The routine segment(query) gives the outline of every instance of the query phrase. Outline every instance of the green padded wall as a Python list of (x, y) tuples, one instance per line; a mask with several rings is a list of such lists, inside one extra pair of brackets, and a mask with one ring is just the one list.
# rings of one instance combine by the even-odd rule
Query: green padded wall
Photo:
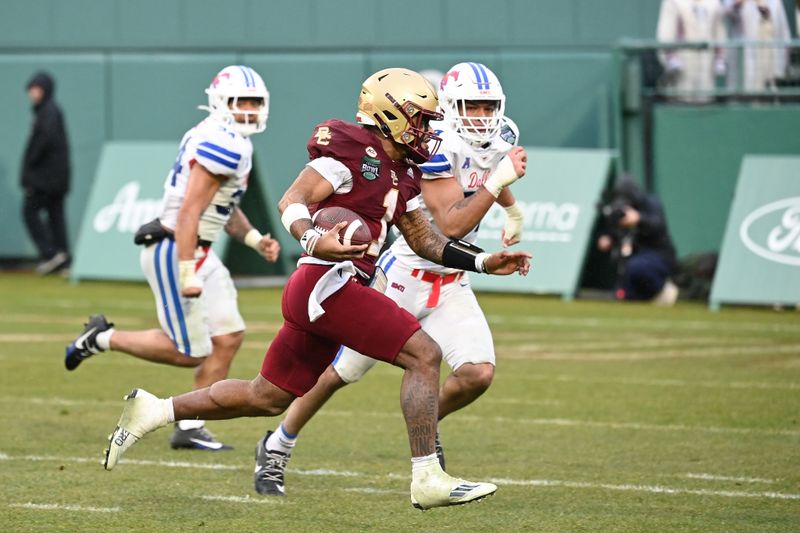
[[(0, 235), (0, 257), (33, 257), (33, 249), (24, 232), (20, 216), (21, 196), (17, 183), (21, 153), (30, 123), (30, 113), (22, 85), (38, 67), (52, 71), (59, 85), (57, 97), (64, 108), (73, 145), (74, 188), (68, 203), (69, 231), (74, 242), (102, 144), (107, 141), (178, 141), (181, 134), (204, 116), (195, 107), (205, 102), (204, 89), (216, 70), (229, 63), (250, 63), (263, 74), (272, 96), (268, 132), (253, 138), (269, 219), (275, 227), (275, 203), (306, 161), (305, 145), (313, 125), (329, 117), (352, 119), (360, 81), (379, 67), (394, 66), (443, 70), (462, 60), (484, 61), (500, 75), (509, 98), (507, 112), (520, 125), (524, 144), (557, 147), (593, 148), (610, 146), (608, 135), (612, 76), (610, 45), (621, 36), (645, 37), (653, 34), (660, 0), (632, 1), (554, 0), (409, 0), (401, 4), (368, 0), (311, 0), (307, 1), (203, 0), (3, 0), (0, 22), (0, 93), (8, 103), (0, 133), (0, 223), (7, 230)], [(285, 242), (286, 250), (299, 250), (294, 242)]]
[(71, 149), (72, 177), (71, 191), (66, 206), (71, 245), (77, 235), (83, 209), (91, 184), (102, 144), (107, 137), (105, 111), (108, 99), (104, 87), (104, 62), (100, 54), (43, 55), (24, 54), (10, 55), (0, 53), (0, 95), (6, 103), (0, 127), (0, 228), (0, 257), (35, 257), (36, 252), (25, 231), (21, 213), (23, 197), (19, 184), (19, 173), (22, 154), (30, 131), (32, 114), (24, 85), (37, 69), (48, 69), (56, 79), (56, 98), (61, 104), (64, 112)]
[(665, 205), (669, 225), (680, 255), (720, 249), (727, 219), (742, 161), (745, 154), (800, 155), (800, 106), (786, 106), (777, 107), (680, 107), (658, 106), (654, 113), (654, 181), (656, 190)]

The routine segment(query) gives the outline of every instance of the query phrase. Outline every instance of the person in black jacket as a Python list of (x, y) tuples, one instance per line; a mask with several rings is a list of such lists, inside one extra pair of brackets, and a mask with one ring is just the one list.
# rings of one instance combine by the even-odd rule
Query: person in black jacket
[(601, 208), (605, 226), (598, 239), (598, 250), (610, 253), (619, 266), (618, 288), (616, 294), (619, 299), (632, 300), (648, 300), (661, 305), (673, 305), (678, 295), (678, 288), (670, 279), (677, 269), (676, 251), (669, 233), (662, 204), (654, 195), (646, 193), (627, 177), (614, 187), (611, 200)]
[[(33, 106), (34, 120), (22, 162), (21, 175), (21, 185), (24, 190), (24, 220), (30, 235), (38, 250), (41, 260), (35, 271), (40, 274), (47, 274), (68, 266), (69, 258), (64, 211), (64, 199), (69, 190), (70, 178), (70, 164), (68, 140), (62, 111), (53, 99), (55, 84), (53, 78), (45, 72), (37, 72), (26, 85), (29, 98)], [(46, 223), (42, 218), (46, 213)]]

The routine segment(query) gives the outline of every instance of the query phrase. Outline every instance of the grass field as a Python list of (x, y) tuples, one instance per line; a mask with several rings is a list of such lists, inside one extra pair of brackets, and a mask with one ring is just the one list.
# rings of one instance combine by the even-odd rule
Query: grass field
[[(440, 424), (450, 470), (456, 475), (498, 483), (497, 495), (479, 504), (420, 512), (409, 505), (409, 452), (399, 405), (399, 370), (381, 364), (361, 382), (339, 393), (303, 433), (288, 469), (286, 499), (260, 498), (252, 488), (253, 446), (278, 420), (250, 419), (210, 423), (211, 430), (236, 450), (217, 453), (169, 450), (167, 428), (142, 440), (112, 473), (99, 465), (106, 438), (119, 416), (122, 395), (137, 385), (164, 397), (190, 388), (191, 371), (145, 363), (117, 353), (101, 354), (70, 374), (63, 369), (63, 351), (90, 312), (104, 311), (120, 328), (136, 329), (156, 326), (149, 289), (139, 284), (83, 283), (74, 287), (64, 280), (0, 273), (0, 531), (599, 531), (800, 531), (800, 317), (797, 312), (725, 308), (716, 314), (699, 305), (682, 303), (671, 310), (626, 304), (484, 294), (480, 299), (495, 334), (499, 365), (493, 386), (479, 401)], [(241, 289), (240, 304), (249, 327), (246, 342), (233, 365), (231, 377), (252, 379), (280, 322), (279, 289)]]

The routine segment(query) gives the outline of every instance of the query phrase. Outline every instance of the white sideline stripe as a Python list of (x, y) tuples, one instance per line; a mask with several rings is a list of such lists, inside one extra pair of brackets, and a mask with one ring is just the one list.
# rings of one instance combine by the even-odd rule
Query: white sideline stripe
[[(595, 483), (573, 481), (551, 480), (519, 480), (504, 478), (495, 478), (487, 480), (498, 485), (520, 486), (557, 487), (614, 490), (666, 494), (689, 494), (694, 495), (745, 498), (760, 498), (790, 500), (800, 500), (800, 494), (775, 492), (720, 491), (716, 490), (677, 488), (646, 485)], [(248, 468), (230, 465), (164, 461), (141, 461), (123, 460), (120, 462), (135, 465), (155, 465), (166, 467), (190, 468), (224, 470), (251, 470)], [(341, 472), (324, 469), (300, 471), (289, 470), (294, 473), (317, 475), (341, 475), (363, 477), (372, 477), (409, 480), (408, 474), (403, 475), (395, 473), (390, 473), (378, 476), (349, 471)], [(0, 457), (5, 460), (18, 460), (76, 462), (87, 463), (100, 461), (96, 459), (36, 456), (22, 456), (14, 457), (0, 452)]]
[[(662, 425), (631, 422), (621, 422), (591, 421), (555, 418), (544, 419), (537, 418), (486, 417), (471, 415), (460, 415), (466, 420), (483, 422), (492, 421), (499, 423), (522, 423), (538, 425), (548, 425), (564, 427), (594, 427), (614, 429), (624, 429), (670, 431), (688, 431), (741, 434), (760, 434), (794, 436), (800, 436), (800, 430), (760, 428), (739, 428), (704, 426), (691, 426), (671, 424)], [(18, 403), (22, 401), (37, 404), (68, 405), (118, 405), (117, 401), (87, 401), (60, 399), (0, 397), (0, 402), (13, 402)], [(545, 400), (539, 402), (535, 401), (493, 400), (494, 403), (514, 403), (548, 405), (559, 405), (560, 402), (549, 403)], [(388, 413), (364, 411), (357, 413), (361, 416), (396, 418), (396, 413)], [(351, 411), (329, 410), (322, 411), (325, 415), (351, 417), (357, 414)], [(313, 471), (308, 475), (317, 475)], [(347, 475), (345, 472), (335, 475)]]
[[(237, 465), (229, 465), (217, 463), (195, 463), (183, 461), (121, 459), (118, 464), (127, 464), (139, 466), (154, 466), (172, 468), (202, 469), (215, 470), (249, 470), (250, 468)], [(99, 465), (103, 465), (103, 458), (67, 457), (27, 455), (12, 457), (0, 451), (0, 460), (19, 460), (37, 462), (51, 461), (58, 462), (95, 463)], [(299, 470), (290, 469), (292, 473), (301, 475), (320, 476), (357, 477), (364, 474), (350, 471), (341, 471), (325, 469)]]
[(54, 397), (50, 398), (32, 397), (25, 398), (4, 396), (0, 396), (0, 402), (25, 403), (29, 403), (37, 405), (50, 405), (73, 406), (78, 406), (89, 405), (93, 406), (104, 405), (111, 405), (118, 406), (122, 403), (120, 401), (102, 400), (76, 400)]
[[(621, 378), (617, 379), (601, 378), (588, 378), (565, 375), (548, 376), (532, 375), (525, 375), (526, 379), (531, 379), (550, 382), (554, 380), (564, 382), (620, 384), (625, 385), (664, 386), (689, 387), (745, 389), (778, 390), (800, 390), (800, 383), (747, 382), (736, 382), (692, 381), (672, 379), (639, 379)], [(503, 379), (513, 378), (513, 376), (503, 376)]]
[(26, 503), (12, 503), (8, 504), (8, 507), (41, 510), (59, 510), (87, 512), (115, 513), (121, 510), (119, 507), (105, 508), (86, 506), (57, 504), (45, 503), (47, 504), (28, 502)]
[(283, 503), (274, 498), (270, 499), (254, 498), (247, 496), (242, 497), (240, 496), (207, 495), (202, 497), (203, 500), (214, 501), (218, 501), (238, 503), (257, 504), (274, 504)]
[(687, 494), (703, 496), (716, 496), (736, 498), (762, 498), (788, 500), (800, 500), (800, 494), (775, 492), (757, 492), (675, 488), (651, 485), (613, 484), (566, 481), (552, 480), (514, 480), (502, 479), (489, 479), (490, 482), (500, 485), (533, 486), (542, 487), (557, 487), (612, 490), (642, 492), (660, 494)]
[(772, 484), (776, 482), (776, 480), (760, 478), (748, 477), (725, 476), (703, 473), (687, 473), (684, 477), (691, 479), (696, 479), (716, 481), (729, 481), (749, 483), (761, 483)]
[(381, 489), (365, 487), (354, 487), (350, 488), (341, 489), (345, 492), (351, 492), (371, 494), (397, 494), (406, 495), (409, 493), (407, 491), (403, 491), (387, 489)]
[(649, 351), (621, 350), (614, 352), (601, 351), (595, 352), (589, 350), (576, 352), (560, 351), (557, 347), (532, 344), (512, 345), (503, 346), (500, 359), (519, 360), (617, 361), (691, 358), (744, 355), (766, 353), (770, 354), (783, 353), (795, 354), (800, 353), (800, 344), (756, 344), (725, 347), (691, 348), (677, 350)]
[(626, 318), (625, 320), (611, 319), (606, 320), (589, 318), (567, 318), (536, 316), (516, 316), (486, 315), (487, 320), (491, 323), (519, 323), (535, 325), (565, 326), (587, 328), (609, 328), (630, 330), (632, 326), (639, 327), (670, 330), (681, 329), (699, 330), (704, 331), (710, 328), (740, 332), (744, 330), (763, 333), (768, 331), (777, 332), (800, 332), (800, 325), (763, 322), (723, 322), (709, 321), (636, 319)]
[[(741, 428), (706, 426), (691, 426), (675, 424), (653, 424), (630, 422), (618, 422), (596, 421), (554, 418), (519, 418), (480, 416), (463, 414), (459, 416), (461, 420), (485, 423), (489, 421), (504, 424), (516, 424), (549, 425), (563, 427), (592, 427), (614, 429), (624, 429), (664, 431), (685, 431), (740, 434), (760, 434), (790, 436), (800, 436), (800, 430), (761, 428)], [(361, 411), (357, 413), (350, 411), (342, 411), (330, 409), (321, 412), (322, 414), (343, 417), (364, 416), (397, 418), (398, 414), (392, 413)]]

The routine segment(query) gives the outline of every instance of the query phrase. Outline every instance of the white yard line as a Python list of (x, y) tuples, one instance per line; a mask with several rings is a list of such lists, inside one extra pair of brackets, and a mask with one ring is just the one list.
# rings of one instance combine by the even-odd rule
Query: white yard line
[(741, 483), (758, 483), (771, 484), (776, 483), (776, 480), (760, 478), (748, 477), (727, 476), (704, 473), (688, 473), (683, 476), (689, 479), (696, 479), (714, 481), (731, 481)]
[(570, 318), (539, 316), (518, 316), (512, 317), (497, 315), (487, 315), (488, 323), (517, 324), (525, 324), (545, 326), (563, 326), (583, 328), (623, 329), (628, 330), (642, 328), (673, 330), (682, 329), (700, 331), (704, 331), (710, 328), (739, 332), (743, 331), (764, 332), (792, 332), (800, 334), (800, 325), (794, 324), (759, 322), (739, 322), (729, 321), (723, 322), (691, 320), (659, 320), (627, 318), (621, 321), (617, 318), (609, 319), (583, 318)]
[(248, 496), (240, 497), (242, 496), (205, 495), (200, 497), (204, 500), (211, 501), (218, 501), (235, 503), (258, 504), (278, 504), (283, 503), (276, 498), (252, 498)]
[[(500, 485), (512, 486), (557, 487), (584, 489), (597, 489), (662, 494), (712, 496), (735, 498), (757, 498), (787, 500), (800, 500), (800, 494), (769, 491), (758, 492), (680, 488), (649, 485), (619, 484), (556, 480), (526, 480), (503, 478), (495, 478), (487, 480)], [(249, 467), (207, 463), (198, 463), (163, 461), (142, 461), (124, 460), (120, 462), (129, 465), (156, 465), (160, 467), (188, 468), (222, 470), (237, 470), (250, 471)], [(388, 473), (377, 476), (364, 473), (323, 469), (301, 471), (291, 470), (288, 472), (322, 476), (343, 475), (349, 477), (408, 480), (409, 476), (395, 473)], [(0, 459), (5, 460), (71, 462), (89, 463), (100, 460), (95, 459), (43, 456), (11, 456), (0, 452)], [(223, 501), (243, 502), (262, 501), (253, 499), (228, 496), (213, 496), (205, 498)], [(53, 509), (64, 508), (70, 510), (98, 510), (98, 508), (71, 506), (53, 507)], [(346, 490), (361, 492), (383, 492), (384, 489), (351, 488)], [(56, 505), (54, 504), (18, 504), (22, 505)], [(114, 512), (113, 509), (100, 512)]]
[(800, 354), (800, 344), (756, 344), (716, 347), (675, 349), (671, 350), (635, 351), (620, 350), (615, 352), (602, 351), (594, 352), (590, 349), (575, 352), (561, 351), (558, 347), (551, 345), (544, 346), (537, 344), (498, 345), (498, 359), (518, 360), (589, 361), (620, 361), (670, 359), (712, 357), (766, 353), (771, 355), (778, 354)]
[[(566, 375), (539, 375), (530, 373), (523, 376), (527, 379), (542, 381), (550, 381), (569, 382), (643, 386), (676, 387), (728, 388), (737, 389), (772, 390), (800, 390), (800, 383), (752, 382), (693, 381), (676, 379), (649, 379), (627, 378), (607, 378), (581, 377)], [(514, 375), (503, 375), (502, 379), (514, 378)]]
[(552, 480), (517, 480), (498, 478), (488, 480), (499, 485), (533, 486), (540, 487), (559, 487), (589, 489), (603, 489), (619, 491), (628, 491), (661, 494), (684, 494), (704, 496), (714, 496), (736, 498), (758, 498), (788, 500), (800, 500), (800, 494), (775, 492), (757, 492), (680, 488), (675, 488), (651, 485), (615, 484)]
[[(493, 422), (501, 424), (525, 424), (580, 428), (585, 427), (630, 430), (667, 431), (743, 434), (758, 434), (788, 436), (795, 437), (800, 435), (800, 430), (773, 428), (745, 428), (672, 424), (659, 424), (632, 422), (601, 421), (555, 418), (496, 417), (461, 414), (460, 419), (465, 421), (486, 422)], [(0, 403), (17, 403), (24, 402), (42, 405), (121, 405), (116, 401), (92, 401), (70, 400), (58, 398), (17, 398), (5, 396), (0, 396)], [(400, 414), (392, 412), (360, 411), (356, 412), (331, 409), (321, 411), (323, 415), (349, 418), (356, 417), (398, 418)], [(499, 400), (494, 403), (548, 404), (546, 402), (530, 402), (510, 400)]]
[(66, 504), (42, 503), (38, 503), (28, 502), (26, 503), (12, 503), (8, 504), (8, 507), (38, 510), (48, 510), (89, 512), (112, 513), (120, 512), (121, 508), (117, 507), (106, 508)]

